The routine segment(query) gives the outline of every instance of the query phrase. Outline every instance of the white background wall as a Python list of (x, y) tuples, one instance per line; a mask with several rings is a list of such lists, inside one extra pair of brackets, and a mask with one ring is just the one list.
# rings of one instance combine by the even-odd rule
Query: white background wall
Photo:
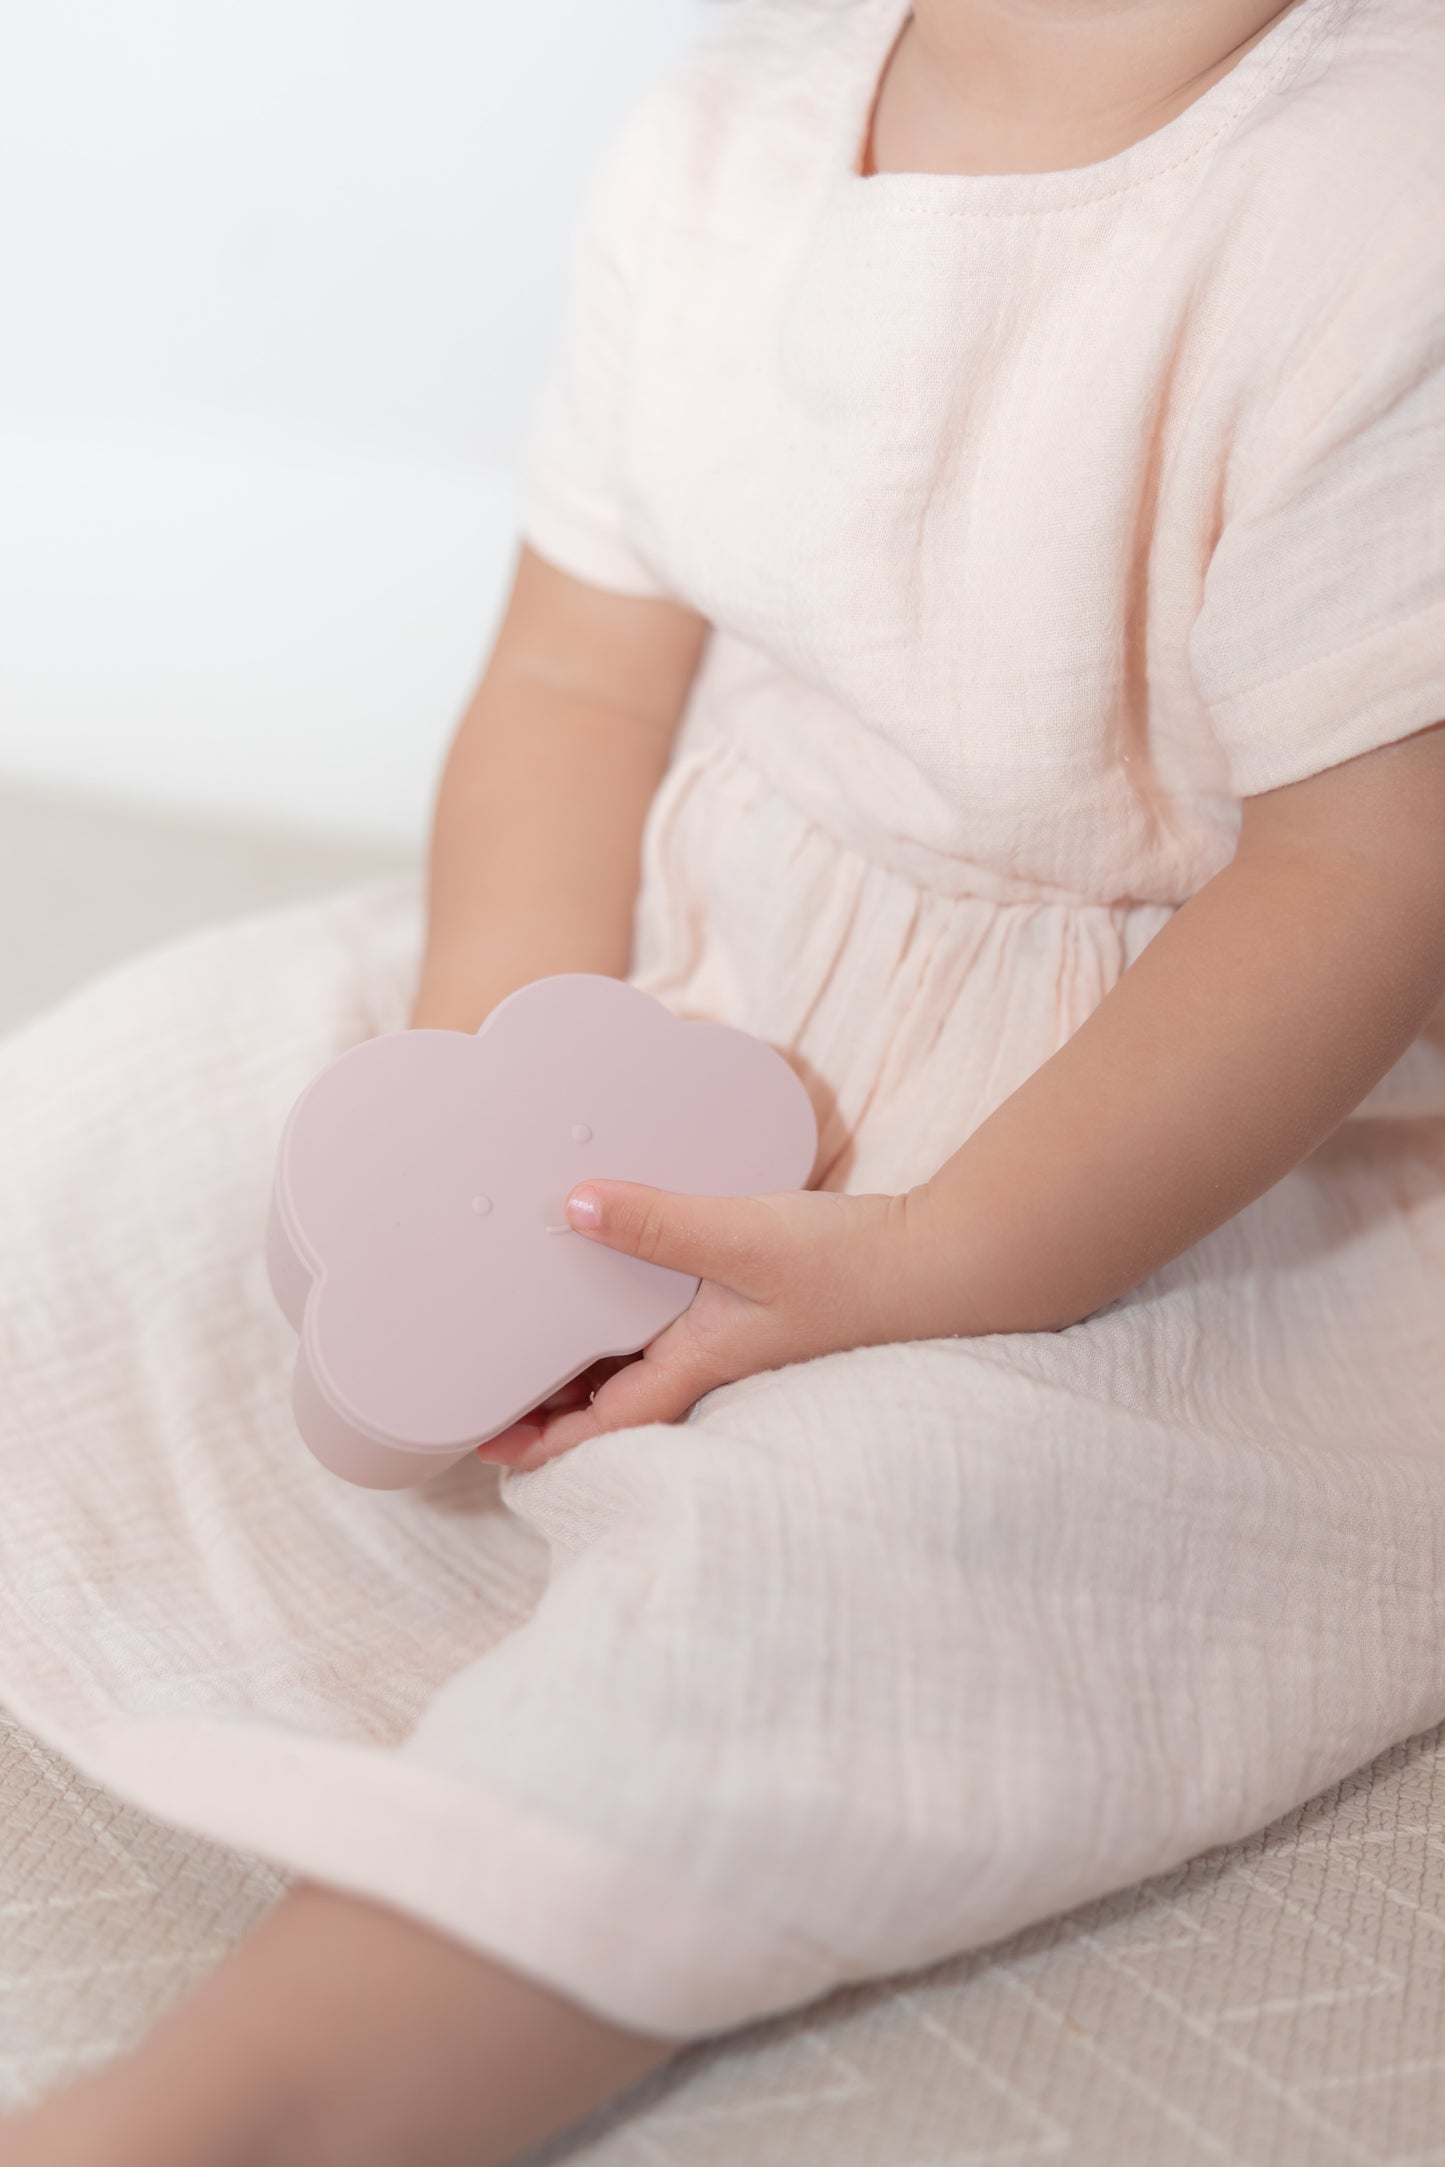
[(716, 12), (701, 0), (127, 0), (50, 0), (7, 10), (0, 102), (0, 780), (9, 775), (239, 815), (412, 840), (422, 833), (437, 764), (486, 644), (511, 556), (513, 462), (556, 319), (571, 219), (593, 157), (629, 100)]

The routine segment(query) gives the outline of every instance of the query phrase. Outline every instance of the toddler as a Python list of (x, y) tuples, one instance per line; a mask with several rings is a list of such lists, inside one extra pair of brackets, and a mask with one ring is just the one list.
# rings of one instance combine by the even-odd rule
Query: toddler
[[(0, 1058), (5, 1130), (0, 1697), (92, 1774), (142, 1806), (290, 1868), (296, 1888), (137, 2052), (0, 2131), (0, 2167), (485, 2167), (574, 2122), (689, 2041), (960, 1950), (1251, 1831), (1445, 1710), (1437, 1558), (1445, 1527), (1445, 223), (1445, 20), (1420, 0), (749, 0), (635, 112), (599, 173), (579, 240), (567, 337), (537, 420), (514, 592), (440, 789), (426, 899), (393, 881), (198, 938), (128, 967), (12, 1040)], [(677, 1012), (742, 1025), (785, 1053), (814, 1096), (822, 1144), (807, 1192), (738, 1200), (678, 1197), (610, 1179), (602, 1147), (567, 1204), (579, 1235), (700, 1276), (696, 1300), (637, 1360), (599, 1365), (472, 1463), (412, 1496), (349, 1492), (301, 1451), (285, 1404), (292, 1343), (263, 1286), (259, 1232), (279, 1122), (309, 1075), (349, 1042), (406, 1023), (471, 1031), (518, 984), (571, 970), (627, 974)]]

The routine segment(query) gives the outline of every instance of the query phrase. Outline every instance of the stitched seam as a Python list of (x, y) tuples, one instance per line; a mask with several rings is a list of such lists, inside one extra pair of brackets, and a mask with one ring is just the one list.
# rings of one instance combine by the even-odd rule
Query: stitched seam
[(1421, 620), (1445, 613), (1445, 603), (1437, 598), (1386, 624), (1376, 626), (1302, 663), (1295, 664), (1251, 681), (1248, 685), (1207, 703), (1214, 712), (1251, 698), (1259, 692), (1287, 682), (1340, 659), (1392, 633), (1406, 630)]
[[(1230, 107), (1210, 134), (1170, 164), (1124, 180), (1112, 188), (1078, 197), (1066, 203), (1000, 207), (965, 204), (924, 204), (912, 201), (889, 204), (890, 190), (873, 199), (882, 213), (927, 218), (1033, 218), (1070, 214), (1105, 203), (1181, 171), (1213, 147), (1246, 115), (1268, 97), (1324, 36), (1326, 23), (1300, 23), (1293, 38), (1283, 46), (1272, 69), (1253, 84), (1247, 95)], [(869, 176), (865, 186), (876, 180), (904, 182), (940, 178), (925, 173)]]

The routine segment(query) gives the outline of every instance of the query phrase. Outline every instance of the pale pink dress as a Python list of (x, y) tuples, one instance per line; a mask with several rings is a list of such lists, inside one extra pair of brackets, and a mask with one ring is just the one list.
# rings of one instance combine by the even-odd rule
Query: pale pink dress
[[(806, 2000), (843, 1980), (923, 1963), (1249, 1831), (1445, 1710), (1445, 1033), (1431, 1030), (1333, 1141), (1234, 1223), (1111, 1309), (1066, 1333), (869, 1348), (749, 1379), (707, 1397), (686, 1424), (612, 1434), (527, 1477), (469, 1466), (415, 1496), (349, 1491), (304, 1455), (286, 1406), (293, 1342), (264, 1285), (260, 1239), (276, 1133), (294, 1094), (344, 1044), (403, 1022), (421, 934), (417, 883), (403, 880), (202, 936), (118, 972), (0, 1048), (0, 1697), (107, 1783), (165, 1816), (411, 1911), (630, 2024), (684, 2037)], [(718, 627), (646, 840), (635, 976), (679, 1011), (741, 1023), (787, 1051), (816, 1095), (830, 1185), (895, 1190), (923, 1178), (1087, 1016), (1174, 909), (1229, 859), (1240, 802), (1445, 716), (1444, 26), (1429, 0), (1301, 0), (1226, 78), (1160, 133), (1096, 167), (1029, 177), (859, 176), (856, 152), (904, 0), (765, 0), (742, 9), (638, 111), (600, 175), (579, 245), (572, 318), (535, 438), (524, 524), (535, 549), (600, 586), (683, 597)]]

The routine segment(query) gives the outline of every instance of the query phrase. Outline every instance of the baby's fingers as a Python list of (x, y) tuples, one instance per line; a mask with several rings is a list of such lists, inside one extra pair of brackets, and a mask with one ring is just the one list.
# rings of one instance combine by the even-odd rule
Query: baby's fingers
[(611, 1430), (680, 1419), (702, 1395), (720, 1380), (693, 1355), (664, 1349), (665, 1333), (637, 1360), (620, 1369), (601, 1386), (590, 1406), (553, 1417), (547, 1422), (540, 1438), (511, 1464), (528, 1471), (589, 1438)]
[(493, 1436), (478, 1448), (479, 1458), (504, 1465), (516, 1465), (536, 1446), (549, 1419), (565, 1412), (587, 1406), (605, 1380), (622, 1367), (637, 1360), (635, 1355), (601, 1357), (561, 1386), (519, 1420)]
[(700, 1196), (673, 1193), (634, 1182), (592, 1179), (578, 1185), (565, 1200), (570, 1225), (593, 1243), (756, 1297), (771, 1292), (792, 1248), (792, 1235), (777, 1198)]
[(621, 1368), (638, 1359), (635, 1354), (599, 1358), (547, 1397), (525, 1419), (541, 1424), (551, 1416), (588, 1404), (608, 1378)]
[(524, 1418), (492, 1436), (477, 1448), (477, 1456), (487, 1462), (507, 1466), (518, 1465), (538, 1444), (543, 1433), (541, 1411), (535, 1415)]

